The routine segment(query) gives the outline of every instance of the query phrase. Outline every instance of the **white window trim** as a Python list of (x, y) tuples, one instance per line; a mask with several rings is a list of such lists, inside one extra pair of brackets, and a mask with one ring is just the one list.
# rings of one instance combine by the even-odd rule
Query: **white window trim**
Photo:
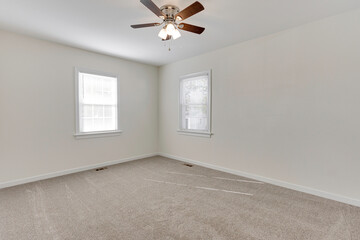
[[(78, 139), (86, 138), (90, 138), (103, 137), (120, 135), (120, 134), (124, 131), (120, 130), (120, 81), (118, 75), (114, 74), (105, 73), (105, 72), (91, 70), (84, 68), (75, 67), (75, 130), (74, 137)], [(116, 78), (117, 80), (117, 112), (118, 130), (104, 131), (90, 132), (84, 133), (80, 132), (79, 120), (79, 73), (85, 73), (103, 76)]]
[[(212, 123), (211, 119), (212, 115), (212, 108), (211, 104), (212, 100), (211, 94), (212, 96), (212, 72), (213, 71), (209, 70), (208, 71), (204, 71), (181, 76), (179, 80), (178, 91), (179, 96), (178, 99), (178, 125), (179, 123), (178, 128), (179, 127), (177, 131), (179, 134), (193, 136), (202, 137), (206, 137), (210, 138), (213, 134), (211, 131), (212, 127)], [(180, 93), (181, 91), (181, 84), (182, 80), (190, 78), (192, 78), (200, 76), (204, 76), (205, 75), (209, 76), (208, 77), (208, 85), (209, 89), (208, 100), (208, 121), (209, 130), (207, 131), (196, 131), (192, 130), (182, 129), (182, 108), (181, 110), (182, 97)]]
[(78, 133), (74, 134), (75, 138), (81, 139), (84, 138), (93, 138), (100, 137), (115, 136), (119, 135), (123, 132), (121, 130), (118, 130), (114, 131), (102, 131), (86, 133)]

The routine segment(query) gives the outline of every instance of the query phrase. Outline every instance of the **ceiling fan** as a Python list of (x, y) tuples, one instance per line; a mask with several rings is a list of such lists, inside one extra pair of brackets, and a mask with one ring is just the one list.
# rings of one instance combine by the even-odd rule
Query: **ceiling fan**
[(159, 26), (164, 25), (158, 35), (164, 42), (171, 39), (178, 39), (181, 35), (179, 30), (189, 31), (193, 33), (200, 34), (205, 30), (205, 28), (180, 22), (200, 12), (204, 9), (203, 5), (197, 1), (181, 11), (179, 8), (173, 5), (165, 5), (160, 8), (157, 7), (155, 3), (150, 0), (139, 0), (143, 4), (156, 15), (164, 21), (160, 23), (149, 23), (143, 24), (131, 25), (131, 27), (135, 29), (139, 28)]

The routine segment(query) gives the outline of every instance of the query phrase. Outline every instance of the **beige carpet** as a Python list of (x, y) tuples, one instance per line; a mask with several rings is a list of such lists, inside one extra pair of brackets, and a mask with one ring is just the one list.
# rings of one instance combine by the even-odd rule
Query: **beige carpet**
[(244, 178), (196, 166), (189, 167), (180, 162), (160, 157), (155, 157), (112, 166), (102, 171), (88, 171), (0, 190), (0, 240), (13, 240), (32, 239), (36, 240), (63, 239), (137, 239), (141, 240), (152, 239), (202, 239), (271, 240), (275, 239), (290, 240), (298, 239), (329, 240), (360, 240), (360, 208), (351, 206)]

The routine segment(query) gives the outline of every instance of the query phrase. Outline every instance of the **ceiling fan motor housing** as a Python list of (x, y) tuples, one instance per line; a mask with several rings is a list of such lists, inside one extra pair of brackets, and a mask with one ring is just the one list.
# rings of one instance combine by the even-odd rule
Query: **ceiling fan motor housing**
[(175, 18), (176, 14), (179, 13), (180, 9), (177, 7), (173, 5), (165, 5), (160, 8), (160, 9), (165, 15), (166, 16), (164, 20), (166, 22), (170, 22), (174, 23), (176, 19)]

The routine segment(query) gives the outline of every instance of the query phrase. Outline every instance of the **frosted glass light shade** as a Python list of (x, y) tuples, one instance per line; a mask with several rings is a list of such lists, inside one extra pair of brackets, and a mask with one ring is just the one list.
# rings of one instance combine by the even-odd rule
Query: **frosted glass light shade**
[(168, 34), (167, 35), (167, 31), (163, 28), (162, 28), (158, 35), (159, 37), (165, 40), (166, 39)]
[(170, 24), (167, 24), (166, 29), (167, 34), (172, 36), (175, 30), (176, 30), (174, 25), (172, 23), (168, 23)]
[(181, 35), (178, 29), (175, 29), (175, 30), (172, 35), (172, 36), (174, 40), (180, 37), (181, 37)]

